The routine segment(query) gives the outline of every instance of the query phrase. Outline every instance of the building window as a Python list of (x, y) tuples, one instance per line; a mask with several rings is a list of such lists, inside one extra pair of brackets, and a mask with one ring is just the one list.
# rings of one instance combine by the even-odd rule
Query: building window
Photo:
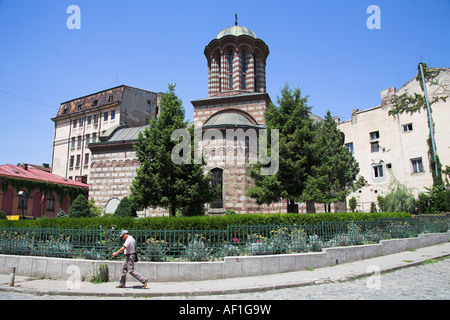
[(111, 113), (111, 120), (114, 120), (115, 118), (115, 110), (112, 110)]
[(371, 142), (371, 153), (379, 152), (379, 143), (377, 142)]
[(87, 134), (86, 137), (86, 145), (89, 145), (90, 141), (90, 134)]
[(233, 90), (233, 53), (231, 50), (229, 53), (229, 89), (232, 90)]
[(371, 132), (370, 135), (370, 139), (372, 140), (379, 139), (379, 131), (374, 131), (376, 132)]
[(64, 107), (63, 111), (63, 115), (66, 115), (68, 110), (67, 111), (67, 107)]
[(94, 116), (94, 124), (98, 124), (98, 116), (96, 113)]
[(384, 177), (383, 168), (382, 164), (377, 164), (379, 165), (374, 165), (372, 166), (373, 172), (374, 179), (375, 178), (379, 178)]
[(92, 136), (92, 143), (96, 143), (97, 141), (97, 133), (93, 133)]
[(98, 103), (98, 100), (94, 100), (92, 104), (92, 107), (96, 107)]
[(72, 169), (73, 169), (74, 163), (74, 156), (72, 156), (70, 157), (69, 168)]
[(82, 136), (78, 136), (77, 143), (77, 148), (81, 148), (82, 142)]
[(80, 104), (79, 106), (78, 104), (77, 111), (81, 111), (82, 109), (82, 104)]
[(108, 121), (108, 112), (104, 112), (104, 121)]
[(89, 164), (89, 153), (85, 153), (84, 161), (84, 165), (86, 168)]
[(349, 152), (353, 154), (354, 152), (353, 143), (351, 142), (346, 144), (345, 145), (346, 149), (347, 148)]
[(47, 211), (54, 211), (54, 205), (55, 199), (52, 193), (47, 197), (47, 204), (46, 209), (47, 207)]
[(413, 130), (413, 124), (411, 123), (407, 124), (406, 124), (402, 126), (403, 128), (403, 132), (408, 132)]
[(80, 167), (81, 157), (80, 155), (77, 155), (76, 162), (76, 168)]
[(75, 137), (72, 137), (71, 140), (71, 148), (74, 149), (75, 147)]
[(83, 125), (83, 118), (80, 118), (79, 121), (79, 127), (82, 127)]
[(391, 163), (387, 163), (386, 165), (386, 169), (392, 169), (392, 164)]
[(417, 173), (424, 172), (422, 160), (421, 156), (420, 158), (417, 158), (411, 159), (412, 171), (413, 173)]
[(73, 128), (76, 128), (77, 126), (78, 120), (72, 120)]
[(147, 101), (147, 112), (149, 113), (151, 110), (151, 101)]
[(114, 100), (113, 94), (112, 96), (111, 94), (108, 98), (108, 102), (113, 102)]
[(87, 125), (90, 125), (92, 121), (92, 116), (88, 116), (87, 119)]
[(241, 55), (241, 59), (242, 75), (241, 79), (242, 85), (242, 89), (245, 90), (246, 90), (246, 73), (247, 69), (246, 52), (244, 51), (242, 51)]

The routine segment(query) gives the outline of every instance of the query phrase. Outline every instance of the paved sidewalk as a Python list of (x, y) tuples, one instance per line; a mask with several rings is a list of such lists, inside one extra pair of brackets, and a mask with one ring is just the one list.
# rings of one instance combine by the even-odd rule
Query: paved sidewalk
[(16, 275), (14, 288), (9, 286), (10, 274), (0, 274), (0, 291), (9, 291), (32, 294), (37, 294), (89, 296), (123, 297), (144, 296), (152, 297), (177, 296), (187, 296), (191, 295), (200, 296), (255, 292), (333, 282), (339, 282), (371, 275), (375, 272), (381, 273), (416, 265), (428, 260), (450, 255), (450, 241), (443, 244), (370, 259), (317, 269), (271, 275), (203, 281), (169, 282), (151, 282), (145, 290), (139, 282), (131, 282), (132, 277), (128, 275), (127, 287), (122, 289), (116, 288), (117, 283), (111, 282), (96, 284), (89, 282), (80, 282), (76, 283), (59, 280), (38, 279)]

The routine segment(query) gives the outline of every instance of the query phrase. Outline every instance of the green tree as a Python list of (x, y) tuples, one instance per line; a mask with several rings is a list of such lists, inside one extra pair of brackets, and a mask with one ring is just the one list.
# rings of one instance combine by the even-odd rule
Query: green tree
[[(185, 113), (180, 99), (175, 95), (175, 84), (169, 84), (168, 91), (162, 95), (160, 104), (161, 112), (157, 120), (152, 119), (146, 129), (139, 135), (137, 144), (135, 148), (140, 165), (137, 171), (137, 175), (132, 184), (130, 198), (133, 207), (137, 209), (152, 206), (160, 206), (170, 210), (170, 215), (174, 217), (178, 209), (188, 208), (188, 212), (194, 207), (213, 200), (216, 194), (211, 185), (211, 176), (205, 174), (202, 164), (184, 163), (176, 164), (172, 159), (172, 150), (185, 138), (181, 137), (178, 141), (172, 141), (172, 135), (176, 129), (188, 129), (188, 124), (184, 119)], [(192, 125), (189, 129), (190, 143), (191, 160), (194, 153), (193, 142), (194, 131)]]
[(349, 202), (349, 206), (352, 212), (356, 212), (355, 211), (357, 207), (357, 201), (356, 197), (351, 197), (353, 198), (350, 198)]
[(72, 203), (69, 210), (69, 217), (72, 218), (79, 218), (92, 217), (92, 214), (90, 205), (88, 201), (85, 196), (80, 194)]
[(346, 197), (356, 186), (356, 179), (359, 172), (359, 166), (352, 154), (344, 145), (344, 138), (335, 121), (332, 117), (330, 111), (328, 111), (323, 122), (318, 123), (313, 145), (313, 151), (314, 159), (311, 168), (311, 172), (307, 179), (305, 189), (303, 195), (303, 201), (310, 201), (324, 204), (325, 212), (329, 212), (331, 203), (345, 201)]
[(120, 202), (114, 213), (115, 216), (124, 217), (136, 217), (137, 215), (136, 211), (132, 206), (128, 198), (129, 197), (124, 197)]
[[(272, 175), (261, 175), (262, 163), (252, 165), (249, 170), (249, 174), (255, 182), (255, 185), (248, 188), (248, 195), (256, 200), (258, 204), (277, 202), (283, 199), (288, 200), (288, 211), (290, 211), (290, 205), (295, 201), (300, 201), (302, 197), (313, 160), (312, 148), (314, 135), (315, 134), (314, 123), (310, 116), (311, 107), (307, 106), (307, 97), (302, 97), (300, 89), (293, 90), (286, 84), (281, 91), (281, 97), (277, 98), (278, 107), (270, 103), (265, 113), (265, 121), (268, 130), (275, 129), (279, 129), (279, 167), (278, 172)], [(272, 151), (268, 148), (269, 155)], [(268, 137), (272, 136), (268, 133)]]

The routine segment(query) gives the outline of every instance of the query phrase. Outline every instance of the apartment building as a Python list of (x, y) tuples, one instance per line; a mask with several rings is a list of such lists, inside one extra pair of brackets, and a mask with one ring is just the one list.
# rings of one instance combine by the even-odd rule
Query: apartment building
[(123, 85), (78, 98), (62, 103), (56, 117), (52, 118), (55, 125), (55, 132), (53, 142), (52, 173), (67, 178), (85, 183), (89, 183), (91, 152), (88, 145), (105, 139), (119, 127), (137, 127), (147, 125), (150, 119), (157, 117), (160, 94)]
[[(354, 155), (359, 164), (360, 174), (367, 181), (365, 186), (348, 197), (356, 196), (358, 203), (358, 210), (368, 212), (370, 211), (371, 202), (377, 203), (377, 197), (386, 195), (389, 190), (390, 177), (393, 176), (402, 184), (413, 190), (414, 195), (424, 191), (433, 184), (432, 171), (428, 150), (429, 129), (427, 111), (423, 110), (412, 114), (406, 113), (393, 116), (387, 113), (394, 107), (392, 103), (395, 98), (406, 92), (411, 95), (417, 94), (424, 95), (418, 81), (414, 77), (398, 89), (394, 87), (381, 91), (381, 104), (372, 108), (364, 110), (353, 109), (350, 120), (339, 122), (338, 126), (345, 136), (345, 144)], [(435, 78), (435, 83), (427, 85), (428, 100), (430, 101), (439, 96), (448, 96), (449, 99), (432, 104), (432, 119), (434, 124), (435, 140), (437, 153), (444, 168), (450, 164), (450, 68), (440, 68), (440, 74)]]

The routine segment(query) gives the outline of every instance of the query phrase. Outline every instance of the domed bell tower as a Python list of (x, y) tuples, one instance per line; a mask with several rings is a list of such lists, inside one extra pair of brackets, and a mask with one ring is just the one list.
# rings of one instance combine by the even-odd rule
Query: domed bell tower
[(242, 26), (238, 26), (236, 21), (235, 26), (228, 27), (220, 32), (206, 47), (204, 51), (208, 64), (208, 96), (222, 96), (245, 93), (266, 92), (266, 75), (265, 73), (266, 61), (269, 51), (268, 47), (262, 40), (258, 38), (254, 32)]

